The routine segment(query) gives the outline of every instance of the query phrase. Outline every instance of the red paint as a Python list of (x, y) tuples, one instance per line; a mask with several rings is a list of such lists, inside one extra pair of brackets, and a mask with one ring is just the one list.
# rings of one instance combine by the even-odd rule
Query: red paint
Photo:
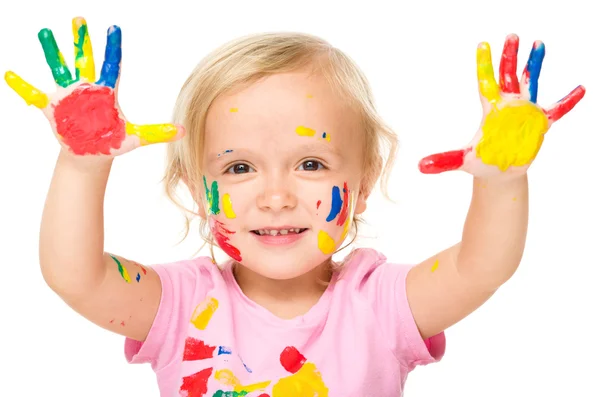
[(516, 75), (517, 61), (517, 57), (519, 42), (518, 36), (514, 35), (510, 35), (505, 42), (500, 65), (500, 87), (502, 92), (509, 93), (520, 93), (519, 81)]
[(54, 116), (57, 132), (62, 138), (62, 142), (70, 148), (77, 155), (92, 154), (102, 154), (109, 155), (111, 149), (119, 149), (125, 138), (125, 122), (120, 117), (116, 104), (114, 92), (110, 87), (102, 86), (93, 86), (89, 84), (82, 84), (71, 93), (60, 101), (54, 108)]
[(123, 321), (119, 324), (124, 327), (125, 326), (125, 322)]
[(345, 222), (348, 215), (349, 207), (349, 192), (348, 187), (346, 182), (344, 182), (344, 186), (343, 191), (344, 195), (343, 198), (343, 205), (337, 221), (337, 225), (339, 226), (343, 226)]
[(545, 110), (546, 115), (551, 122), (555, 122), (561, 118), (567, 113), (582, 99), (585, 94), (585, 88), (582, 86), (578, 86), (566, 96), (551, 108), (549, 110)]
[(463, 165), (464, 159), (467, 152), (466, 150), (458, 150), (454, 151), (449, 151), (428, 156), (422, 159), (419, 163), (419, 169), (422, 173), (429, 174), (435, 174), (458, 169)]
[(110, 324), (114, 323), (114, 319), (113, 319), (109, 322)]
[(318, 200), (316, 207), (318, 209), (321, 203), (321, 200)]
[(228, 235), (236, 233), (227, 229), (226, 229), (223, 223), (211, 217), (211, 230), (219, 246), (223, 249), (225, 253), (238, 262), (242, 260), (239, 249), (235, 247), (228, 243), (229, 239)]
[(289, 346), (284, 349), (280, 355), (280, 361), (282, 365), (287, 371), (291, 373), (295, 373), (300, 370), (303, 365), (306, 361), (306, 359), (295, 347)]
[(208, 380), (212, 373), (213, 368), (209, 367), (201, 371), (189, 376), (184, 377), (180, 388), (180, 392), (186, 392), (185, 394), (179, 393), (182, 395), (189, 397), (200, 397), (204, 396), (207, 392), (207, 386)]
[(141, 268), (144, 275), (147, 275), (147, 271), (143, 266), (136, 262), (133, 262), (135, 265)]
[(216, 346), (205, 345), (204, 341), (191, 337), (187, 337), (185, 344), (183, 357), (183, 361), (191, 361), (212, 358)]
[(270, 397), (268, 394), (264, 393), (258, 396), (259, 397)]

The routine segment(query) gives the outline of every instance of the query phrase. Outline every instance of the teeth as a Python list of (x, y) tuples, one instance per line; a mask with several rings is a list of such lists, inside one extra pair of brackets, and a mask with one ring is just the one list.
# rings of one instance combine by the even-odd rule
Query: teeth
[(289, 233), (299, 233), (301, 229), (299, 228), (292, 228), (290, 229), (275, 230), (271, 230), (263, 229), (257, 230), (258, 234), (263, 235), (269, 235), (273, 236), (282, 235), (286, 235)]
[(280, 234), (282, 235), (286, 235), (288, 234), (288, 230), (280, 230)]
[(269, 232), (271, 236), (276, 236), (278, 233), (278, 231), (276, 230), (272, 230)]

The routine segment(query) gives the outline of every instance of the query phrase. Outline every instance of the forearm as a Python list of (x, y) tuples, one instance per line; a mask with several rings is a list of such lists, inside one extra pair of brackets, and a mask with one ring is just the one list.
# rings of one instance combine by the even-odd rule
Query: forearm
[(509, 279), (515, 272), (521, 260), (525, 245), (528, 221), (528, 185), (527, 174), (510, 180), (501, 180), (504, 178), (494, 178), (487, 180), (474, 177), (473, 186), (473, 194), (471, 203), (464, 226), (462, 239), (456, 261), (458, 273), (476, 284), (492, 289), (497, 288)]
[(72, 155), (61, 151), (58, 158), (47, 196), (42, 218), (40, 233), (40, 263), (43, 276), (50, 287), (59, 293), (63, 291), (74, 292), (92, 285), (100, 279), (104, 269), (103, 260), (104, 240), (103, 207), (105, 190), (112, 162), (112, 158), (91, 156), (84, 158), (76, 158)]

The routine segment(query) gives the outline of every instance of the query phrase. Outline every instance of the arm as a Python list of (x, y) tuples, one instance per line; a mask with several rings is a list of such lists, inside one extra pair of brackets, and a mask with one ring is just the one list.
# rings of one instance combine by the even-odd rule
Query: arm
[[(75, 156), (62, 150), (58, 158), (44, 208), (40, 234), (40, 265), (45, 281), (70, 307), (91, 321), (104, 328), (140, 341), (144, 340), (151, 326), (159, 304), (161, 289), (159, 277), (152, 269), (144, 267), (146, 274), (132, 262), (121, 258), (117, 258), (130, 277), (129, 283), (122, 277), (117, 264), (110, 255), (104, 252), (104, 232), (103, 207), (105, 190), (113, 158), (105, 157)], [(142, 275), (139, 282), (133, 279), (139, 271)]]

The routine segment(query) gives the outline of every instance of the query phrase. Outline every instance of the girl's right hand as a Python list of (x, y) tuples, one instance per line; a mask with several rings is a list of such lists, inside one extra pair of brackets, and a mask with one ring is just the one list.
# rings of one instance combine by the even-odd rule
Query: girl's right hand
[(139, 125), (129, 123), (125, 118), (117, 102), (117, 89), (120, 72), (121, 54), (121, 29), (112, 25), (108, 30), (105, 58), (101, 71), (100, 78), (96, 81), (92, 48), (85, 19), (80, 17), (72, 19), (75, 51), (75, 77), (72, 76), (58, 48), (51, 30), (43, 28), (38, 34), (46, 59), (58, 88), (52, 95), (47, 95), (26, 82), (16, 74), (10, 71), (5, 74), (5, 79), (9, 86), (28, 103), (40, 108), (50, 122), (56, 136), (63, 147), (74, 155), (94, 155), (112, 157), (122, 154), (144, 145), (174, 141), (184, 137), (184, 127), (171, 124)]

